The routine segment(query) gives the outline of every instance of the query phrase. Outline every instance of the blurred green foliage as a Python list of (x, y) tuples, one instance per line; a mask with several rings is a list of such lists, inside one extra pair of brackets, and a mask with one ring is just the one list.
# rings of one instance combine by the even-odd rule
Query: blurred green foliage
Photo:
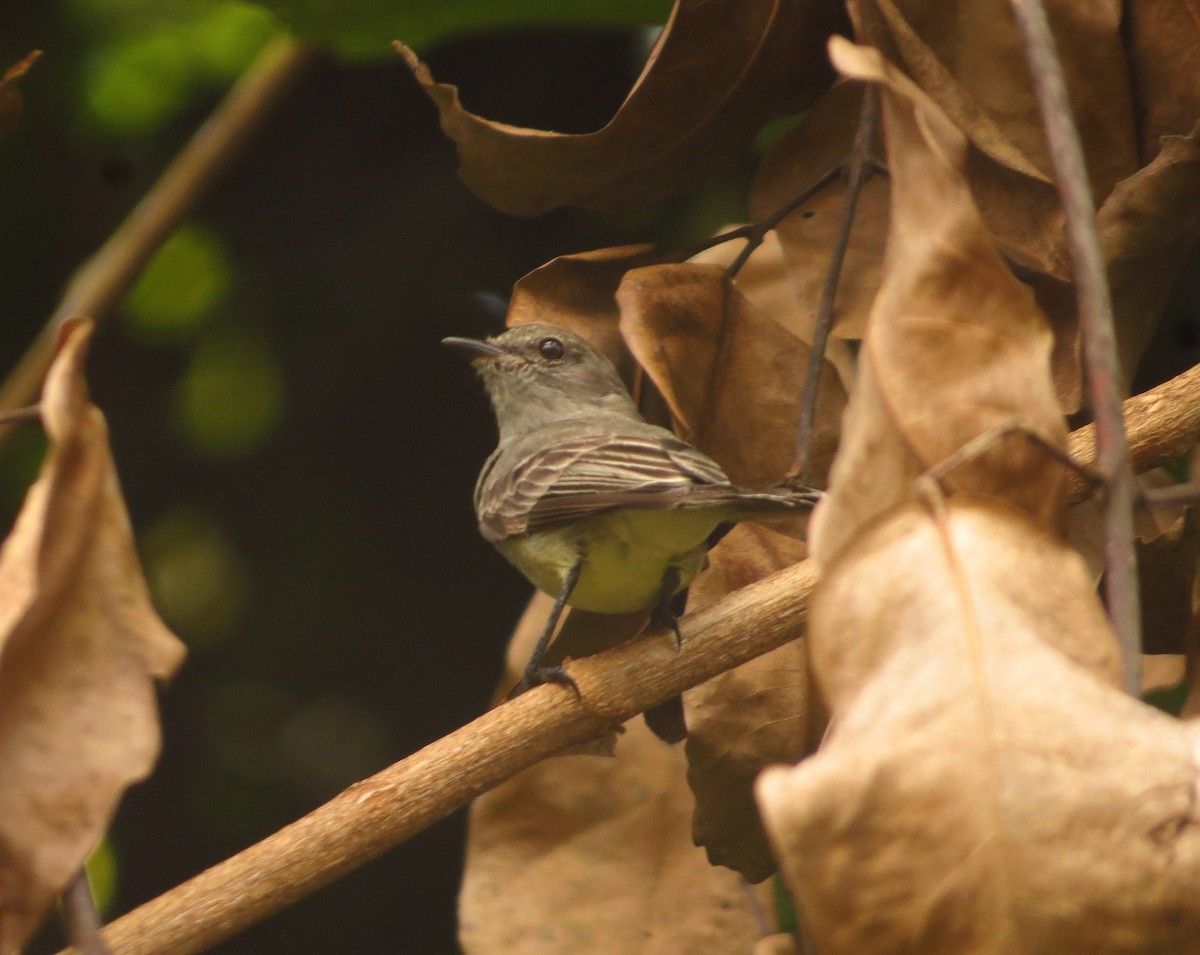
[(84, 864), (93, 897), (98, 911), (103, 917), (110, 913), (116, 896), (118, 877), (118, 858), (108, 837), (102, 839)]
[(271, 14), (261, 6), (232, 0), (162, 4), (129, 0), (115, 4), (100, 0), (71, 0), (71, 10), (81, 23), (95, 27), (106, 39), (93, 50), (84, 77), (84, 99), (87, 117), (108, 135), (130, 138), (146, 135), (174, 117), (202, 89), (225, 85), (244, 70), (268, 39), (281, 29)]
[(249, 568), (220, 521), (202, 506), (180, 504), (158, 517), (142, 534), (140, 544), (155, 605), (169, 625), (186, 635), (191, 648), (209, 645), (229, 635), (239, 621), (250, 591)]
[(124, 302), (123, 313), (125, 328), (136, 337), (151, 344), (179, 343), (191, 339), (227, 296), (232, 279), (232, 270), (224, 244), (216, 232), (197, 224), (187, 224), (176, 230), (162, 245), (144, 269)]
[(246, 328), (225, 327), (213, 330), (200, 338), (177, 390), (174, 412), (175, 422), (181, 435), (191, 448), (204, 455), (220, 458), (237, 457), (255, 449), (281, 421), (284, 403), (283, 374), (273, 348), (258, 334)]
[(671, 7), (669, 0), (402, 0), (266, 0), (265, 4), (300, 35), (326, 44), (348, 59), (366, 59), (391, 55), (390, 41), (399, 40), (420, 52), (436, 42), (450, 37), (485, 33), (524, 25), (598, 27), (631, 27), (663, 24)]

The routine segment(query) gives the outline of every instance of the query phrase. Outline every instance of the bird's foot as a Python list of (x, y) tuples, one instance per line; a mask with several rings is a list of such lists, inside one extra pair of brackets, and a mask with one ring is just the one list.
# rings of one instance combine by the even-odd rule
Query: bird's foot
[(659, 604), (652, 610), (649, 623), (652, 629), (671, 629), (675, 635), (677, 648), (682, 645), (682, 633), (677, 616), (668, 600)]
[(576, 697), (581, 699), (581, 694), (575, 681), (562, 666), (538, 666), (527, 668), (522, 677), (506, 696), (505, 700), (510, 700), (539, 685), (550, 683), (568, 687), (575, 693)]

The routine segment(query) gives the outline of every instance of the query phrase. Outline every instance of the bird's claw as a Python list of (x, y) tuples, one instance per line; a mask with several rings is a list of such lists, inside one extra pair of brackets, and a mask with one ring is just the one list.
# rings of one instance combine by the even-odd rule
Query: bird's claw
[(550, 683), (568, 687), (575, 693), (576, 697), (581, 699), (581, 694), (575, 681), (562, 666), (540, 666), (527, 669), (522, 677), (506, 696), (506, 701), (510, 700), (539, 685)]

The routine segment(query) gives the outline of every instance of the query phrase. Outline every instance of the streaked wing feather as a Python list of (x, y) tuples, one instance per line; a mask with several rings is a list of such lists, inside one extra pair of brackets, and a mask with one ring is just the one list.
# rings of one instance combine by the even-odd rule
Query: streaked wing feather
[[(477, 513), (483, 535), (492, 540), (548, 529), (620, 507), (668, 509), (688, 505), (697, 486), (729, 489), (728, 478), (712, 460), (687, 444), (667, 435), (634, 436), (608, 433), (576, 436), (554, 442), (553, 446), (535, 449), (508, 466), (492, 467), (481, 478), (476, 497)], [(715, 497), (700, 495), (710, 504)]]

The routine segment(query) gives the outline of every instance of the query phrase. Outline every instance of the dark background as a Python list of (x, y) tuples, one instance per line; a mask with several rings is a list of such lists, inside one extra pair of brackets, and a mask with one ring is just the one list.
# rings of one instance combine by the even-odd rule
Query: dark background
[[(123, 913), (296, 819), (345, 787), (479, 715), (497, 677), (507, 636), (529, 588), (476, 534), (470, 500), (475, 474), (494, 441), (490, 411), (466, 364), (438, 344), (445, 334), (481, 334), (501, 327), (503, 298), (519, 276), (558, 254), (630, 241), (686, 239), (738, 212), (739, 172), (690, 201), (614, 221), (567, 210), (530, 221), (505, 217), (473, 197), (456, 179), (454, 148), (438, 131), (435, 111), (389, 49), (370, 61), (321, 57), (186, 223), (218, 251), (220, 295), (174, 324), (156, 315), (213, 278), (166, 259), (148, 304), (104, 322), (89, 364), (94, 398), (110, 419), (115, 456), (152, 586), (166, 619), (189, 645), (189, 659), (161, 697), (165, 745), (153, 778), (127, 793), (95, 877), (109, 918)], [(13, 133), (0, 140), (1, 373), (14, 364), (53, 310), (68, 277), (109, 235), (217, 102), (242, 64), (194, 78), (159, 116), (124, 129), (96, 117), (87, 100), (135, 39), (177, 29), (194, 5), (164, 15), (100, 22), (66, 3), (27, 4), (0, 17), (2, 66), (39, 47), (46, 54), (22, 83), (26, 111)], [(461, 84), (467, 106), (491, 118), (565, 131), (598, 129), (623, 100), (646, 52), (647, 34), (633, 29), (511, 28), (437, 42), (420, 51), (438, 78)], [(462, 812), (216, 950), (226, 953), (452, 951), (465, 822)], [(26, 425), (0, 453), (0, 498), (10, 519), (36, 470), (42, 446), (39, 430)], [(158, 81), (154, 58), (142, 51), (141, 81), (152, 93)], [(62, 940), (52, 925), (32, 950), (49, 951)], [(136, 106), (138, 89), (116, 94)]]

